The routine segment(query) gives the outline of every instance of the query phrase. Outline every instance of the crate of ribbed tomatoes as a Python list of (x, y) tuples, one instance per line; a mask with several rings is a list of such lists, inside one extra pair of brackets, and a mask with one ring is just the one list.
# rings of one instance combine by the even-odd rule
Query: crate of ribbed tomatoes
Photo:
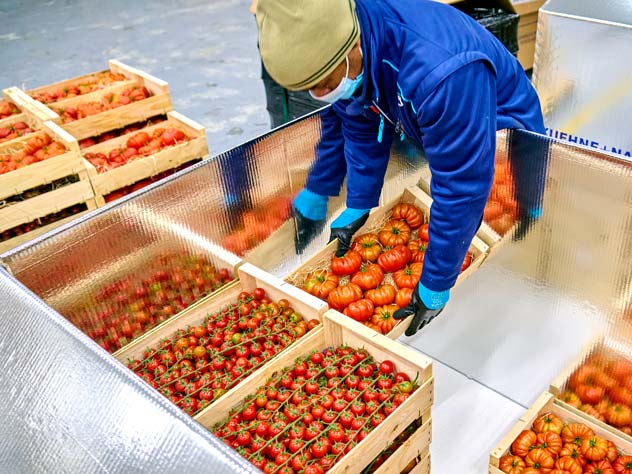
[(544, 392), (518, 421), (492, 452), (490, 456), (489, 474), (507, 473), (512, 474), (627, 474), (632, 473), (632, 444), (613, 435), (611, 431), (599, 424), (566, 408), (556, 400), (553, 394)]
[(91, 138), (81, 140), (83, 158), (99, 205), (103, 205), (108, 195), (115, 191), (145, 179), (157, 176), (165, 172), (208, 156), (208, 148), (205, 130), (203, 126), (179, 113), (172, 111), (167, 113), (164, 120), (149, 123), (131, 132), (99, 142)]
[[(428, 225), (432, 198), (416, 186), (404, 190), (401, 195), (389, 203), (373, 210), (364, 226), (357, 232), (351, 249), (342, 257), (336, 257), (338, 242), (334, 240), (288, 276), (287, 281), (324, 300), (334, 309), (380, 333), (385, 334), (394, 339), (402, 335), (409, 323), (409, 319), (398, 321), (393, 318), (395, 311), (409, 303), (413, 290), (421, 276), (426, 248), (429, 242)], [(474, 272), (486, 258), (489, 247), (475, 236), (461, 268), (460, 274), (456, 281), (457, 285)]]
[(37, 109), (45, 111), (46, 118), (56, 122), (78, 140), (90, 137), (152, 117), (173, 110), (167, 83), (145, 72), (114, 60), (109, 60), (109, 69), (30, 90), (26, 96), (29, 103), (33, 103)]
[(432, 362), (415, 351), (373, 331), (333, 310), (324, 314), (322, 326), (267, 364), (256, 375), (196, 416), (196, 420), (265, 473), (361, 473), (412, 424), (416, 420), (426, 435), (418, 438), (418, 450), (423, 451), (430, 442), (430, 410), (433, 398)]

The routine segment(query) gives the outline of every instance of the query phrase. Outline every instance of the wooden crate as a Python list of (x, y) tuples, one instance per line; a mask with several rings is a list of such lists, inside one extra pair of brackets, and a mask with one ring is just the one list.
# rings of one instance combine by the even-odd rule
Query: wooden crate
[(499, 462), (501, 457), (509, 453), (511, 445), (522, 431), (530, 429), (533, 423), (539, 415), (547, 413), (553, 414), (557, 416), (566, 423), (582, 423), (591, 428), (596, 435), (613, 442), (621, 453), (628, 454), (632, 453), (632, 443), (604, 428), (587, 417), (581, 416), (567, 409), (559, 404), (554, 395), (548, 392), (544, 392), (501, 440), (490, 454), (489, 473), (501, 472), (499, 469)]
[[(85, 204), (88, 210), (96, 208), (93, 190), (80, 157), (77, 142), (62, 129), (51, 122), (43, 122), (39, 132), (0, 144), (0, 153), (16, 152), (22, 149), (27, 141), (36, 134), (48, 134), (51, 138), (64, 144), (68, 151), (61, 155), (0, 175), (0, 199), (6, 199), (33, 188), (73, 175), (79, 175), (79, 181), (19, 202), (15, 202), (0, 208), (0, 232), (19, 226), (79, 204)], [(3, 251), (13, 247), (64, 223), (71, 218), (55, 222), (4, 242), (0, 246)]]
[[(88, 172), (99, 205), (105, 205), (104, 196), (116, 190), (161, 173), (196, 159), (202, 158), (208, 155), (208, 147), (205, 130), (203, 126), (179, 113), (172, 111), (167, 113), (167, 120), (142, 129), (151, 135), (155, 129), (171, 127), (179, 129), (191, 137), (190, 141), (166, 148), (154, 154), (131, 161), (122, 166), (103, 173), (98, 173), (95, 167), (88, 161), (84, 159), (84, 164)], [(111, 139), (81, 150), (82, 154), (91, 153), (107, 153), (113, 149), (126, 146), (124, 145), (133, 133)]]
[[(398, 203), (410, 203), (420, 208), (425, 217), (425, 223), (428, 221), (432, 199), (418, 187), (410, 187), (405, 189), (402, 195), (384, 206), (374, 209), (371, 213), (365, 225), (356, 232), (356, 236), (379, 228), (387, 219), (391, 209)], [(305, 276), (313, 269), (318, 267), (323, 268), (330, 262), (337, 249), (338, 241), (333, 241), (322, 250), (318, 252), (299, 267), (287, 277), (286, 281), (294, 282), (299, 288), (304, 282)], [(474, 273), (483, 262), (488, 254), (489, 247), (475, 236), (469, 250), (474, 255), (470, 267), (460, 274), (455, 283), (457, 285)], [(396, 325), (392, 331), (388, 333), (388, 337), (395, 339), (402, 335), (410, 323), (412, 318), (408, 318)]]
[(4, 99), (10, 101), (15, 104), (20, 111), (31, 115), (42, 121), (54, 120), (58, 119), (58, 115), (42, 104), (34, 100), (27, 94), (18, 88), (16, 87), (11, 87), (3, 90)]
[[(48, 107), (43, 104), (36, 103), (47, 111), (49, 118), (57, 122), (77, 140), (99, 135), (107, 131), (123, 127), (172, 110), (172, 105), (167, 83), (144, 72), (111, 59), (109, 68), (115, 72), (120, 72), (128, 77), (128, 80), (118, 82), (97, 91), (59, 101)], [(74, 107), (81, 103), (99, 101), (105, 96), (111, 93), (118, 93), (132, 86), (145, 86), (153, 95), (146, 99), (77, 120), (65, 124), (61, 124), (61, 118), (56, 111), (68, 107)], [(33, 100), (28, 95), (24, 94), (28, 99)]]
[[(580, 352), (577, 358), (572, 361), (551, 383), (548, 392), (557, 397), (565, 391), (568, 380), (575, 370), (581, 366), (588, 358), (594, 355), (599, 359), (610, 361), (622, 359), (628, 360), (632, 359), (629, 354), (629, 349), (616, 340), (610, 339), (606, 340), (603, 336), (598, 336), (590, 343), (585, 345)], [(610, 433), (614, 438), (622, 440), (632, 446), (632, 436), (621, 431), (615, 427), (593, 417), (556, 397), (555, 403), (576, 416), (584, 419)]]
[(250, 264), (243, 264), (236, 269), (239, 280), (219, 291), (215, 292), (164, 322), (113, 354), (120, 361), (125, 363), (130, 359), (142, 358), (142, 354), (147, 347), (157, 346), (161, 339), (172, 336), (178, 329), (202, 324), (206, 316), (238, 300), (238, 295), (243, 291), (250, 292), (258, 287), (265, 289), (268, 298), (275, 301), (285, 298), (289, 301), (294, 309), (306, 319), (317, 319), (322, 322), (322, 315), (327, 309), (326, 303), (294, 287)]
[[(20, 151), (29, 139), (38, 134), (47, 134), (54, 140), (61, 142), (67, 148), (68, 152), (49, 159), (26, 166), (4, 174), (0, 174), (0, 200), (38, 186), (47, 184), (62, 177), (77, 174), (89, 184), (87, 171), (80, 156), (77, 141), (61, 128), (49, 120), (38, 125), (40, 131), (0, 144), (0, 154)], [(2, 224), (0, 228), (7, 228)]]
[(215, 403), (195, 416), (195, 420), (210, 430), (214, 424), (223, 420), (231, 410), (240, 405), (247, 396), (252, 394), (270, 378), (272, 374), (292, 364), (297, 358), (306, 356), (313, 351), (344, 344), (353, 347), (363, 347), (377, 360), (390, 359), (396, 364), (397, 370), (408, 374), (412, 379), (416, 378), (420, 386), (416, 391), (362, 441), (328, 471), (333, 474), (348, 473), (359, 473), (374, 459), (414, 420), (429, 414), (429, 409), (432, 405), (434, 390), (432, 372), (432, 362), (413, 349), (402, 345), (330, 309), (324, 316), (323, 327), (315, 329), (271, 361)]
[[(108, 69), (103, 70), (86, 74), (73, 78), (42, 86), (26, 91), (26, 94), (36, 100), (38, 95), (44, 93), (52, 93), (57, 90), (96, 82), (98, 75), (109, 72), (122, 74), (126, 78), (122, 79), (128, 81), (132, 80), (142, 79), (142, 71), (139, 71), (115, 60), (111, 60), (108, 64)], [(100, 86), (89, 93), (80, 95), (85, 98), (91, 93), (95, 92), (111, 85), (118, 84), (123, 81), (116, 81), (109, 84)], [(48, 102), (48, 105), (58, 102), (65, 99), (61, 99), (53, 102)]]
[(384, 474), (399, 473), (403, 471), (411, 462), (415, 461), (415, 467), (409, 472), (429, 473), (429, 462), (430, 458), (429, 447), (432, 436), (432, 422), (430, 414), (430, 408), (422, 416), (423, 424), (373, 473), (376, 474)]

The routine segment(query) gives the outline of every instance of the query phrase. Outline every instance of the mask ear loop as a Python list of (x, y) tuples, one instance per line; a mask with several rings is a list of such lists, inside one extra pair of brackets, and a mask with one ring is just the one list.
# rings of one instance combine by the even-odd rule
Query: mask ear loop
[[(349, 66), (349, 62), (348, 55), (346, 57), (345, 55), (346, 65), (345, 79), (348, 79)], [(341, 83), (345, 80), (343, 78), (340, 83)]]

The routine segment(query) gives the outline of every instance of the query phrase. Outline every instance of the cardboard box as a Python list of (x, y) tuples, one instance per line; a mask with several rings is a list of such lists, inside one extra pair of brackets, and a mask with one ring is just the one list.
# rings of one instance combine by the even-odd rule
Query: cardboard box
[(539, 9), (545, 2), (545, 0), (538, 0), (515, 3), (513, 5), (514, 11), (520, 15), (518, 31), (518, 41), (519, 45), (518, 58), (524, 69), (527, 70), (532, 68), (534, 63), (535, 44), (538, 20), (538, 13)]

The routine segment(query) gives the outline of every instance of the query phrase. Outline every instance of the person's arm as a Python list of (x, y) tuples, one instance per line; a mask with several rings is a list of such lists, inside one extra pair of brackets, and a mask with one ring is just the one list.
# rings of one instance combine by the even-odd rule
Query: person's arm
[(342, 119), (342, 133), (344, 137), (344, 153), (347, 170), (347, 207), (343, 212), (331, 225), (331, 232), (330, 241), (338, 238), (338, 249), (335, 255), (340, 256), (345, 254), (350, 247), (353, 236), (367, 220), (370, 209), (378, 205), (384, 178), (390, 155), (390, 150), (393, 137), (393, 127), (385, 124), (385, 120), (376, 114), (368, 112), (363, 115), (348, 115), (342, 106), (338, 112)]
[(423, 136), (423, 146), (432, 173), (431, 188), (433, 203), (431, 208), (429, 228), (430, 242), (427, 249), (420, 283), (427, 289), (438, 292), (448, 290), (454, 285), (466, 253), (479, 226), (493, 180), (496, 130), (496, 84), (494, 72), (481, 60), (463, 66), (444, 79), (424, 101), (419, 108), (418, 123)]
[(421, 278), (413, 292), (409, 305), (395, 312), (394, 319), (401, 319), (414, 316), (405, 333), (408, 337), (413, 335), (440, 314), (448, 301), (451, 289), (457, 278), (466, 253), (480, 224), (493, 179), (495, 150), (496, 120), (496, 89), (494, 73), (481, 60), (463, 66), (450, 74), (425, 98), (418, 108), (418, 124), (423, 137), (424, 150), (432, 173), (431, 190), (433, 201), (430, 212), (429, 233), (430, 241), (426, 251)]

